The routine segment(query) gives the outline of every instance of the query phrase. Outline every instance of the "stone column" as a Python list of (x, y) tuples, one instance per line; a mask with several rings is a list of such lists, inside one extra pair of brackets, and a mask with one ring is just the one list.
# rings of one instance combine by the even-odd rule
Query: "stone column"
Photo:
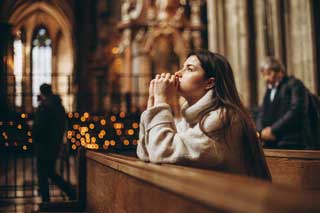
[(302, 80), (305, 84), (312, 92), (316, 92), (316, 81), (315, 77), (316, 69), (316, 58), (314, 49), (316, 46), (315, 40), (313, 38), (313, 30), (312, 21), (313, 17), (312, 12), (312, 4), (311, 0), (302, 1), (296, 0), (289, 0), (291, 1), (286, 1), (285, 8), (287, 16), (285, 22), (286, 26), (287, 56), (287, 69), (289, 74), (294, 74), (298, 78)]
[(225, 14), (224, 5), (222, 1), (220, 0), (207, 0), (207, 4), (208, 32), (208, 36), (209, 50), (214, 52), (218, 52), (222, 54), (226, 54), (225, 47), (225, 25), (224, 20)]
[(123, 71), (120, 77), (121, 93), (121, 111), (126, 111), (126, 104), (127, 106), (126, 100), (126, 96), (127, 94), (131, 94), (132, 86), (132, 60), (132, 56), (131, 37), (131, 28), (127, 28), (123, 30), (123, 43), (125, 50), (124, 48), (123, 59)]
[(7, 82), (7, 78), (8, 70), (7, 72), (8, 49), (11, 40), (10, 38), (11, 26), (7, 23), (0, 22), (0, 33), (1, 31), (0, 38), (0, 104), (0, 118), (2, 118), (7, 115), (7, 114), (9, 110), (8, 101)]
[(192, 30), (191, 34), (194, 47), (194, 49), (198, 50), (202, 48), (202, 35), (201, 37), (202, 24), (200, 15), (201, 11), (201, 1), (199, 0), (192, 0), (191, 2), (190, 0), (191, 12), (190, 23)]
[(251, 83), (249, 80), (249, 46), (249, 42), (248, 19), (248, 15), (247, 10), (248, 6), (246, 0), (232, 1), (234, 0), (227, 0), (224, 5), (225, 11), (225, 17), (224, 21), (225, 29), (225, 39), (226, 43), (225, 50), (225, 55), (231, 64), (234, 72), (236, 84), (242, 100), (247, 107), (250, 103), (250, 97), (251, 93), (249, 84)]

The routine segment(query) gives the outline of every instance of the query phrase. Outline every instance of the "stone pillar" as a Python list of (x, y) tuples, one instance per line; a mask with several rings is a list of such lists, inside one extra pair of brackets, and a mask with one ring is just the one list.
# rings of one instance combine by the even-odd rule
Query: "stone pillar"
[(225, 55), (226, 51), (225, 50), (225, 24), (224, 19), (225, 15), (225, 11), (223, 2), (220, 0), (207, 0), (207, 6), (208, 32), (208, 36), (209, 50), (214, 52), (218, 52), (221, 54)]
[(132, 60), (132, 56), (131, 37), (131, 30), (130, 28), (126, 28), (123, 32), (123, 43), (125, 50), (124, 48), (123, 59), (123, 70), (121, 74), (120, 80), (121, 90), (121, 105), (120, 107), (121, 111), (126, 111), (126, 107), (127, 105), (125, 95), (131, 93), (132, 87)]
[(225, 47), (225, 55), (231, 64), (234, 72), (236, 84), (242, 100), (247, 107), (250, 103), (250, 90), (249, 83), (250, 85), (249, 76), (249, 36), (248, 25), (247, 0), (232, 1), (234, 0), (226, 0), (224, 5), (225, 11), (225, 18), (224, 18), (226, 46)]
[(287, 69), (289, 74), (294, 74), (298, 78), (302, 80), (305, 84), (312, 92), (316, 92), (316, 81), (315, 77), (316, 69), (316, 58), (314, 49), (316, 46), (315, 40), (313, 38), (313, 27), (312, 23), (313, 18), (312, 9), (312, 4), (311, 0), (302, 1), (296, 0), (292, 0), (290, 1), (286, 1), (285, 8), (287, 16), (285, 22), (286, 26), (287, 56)]
[(202, 44), (202, 39), (201, 32), (202, 28), (201, 15), (201, 1), (199, 0), (192, 0), (191, 2), (190, 0), (191, 12), (190, 23), (192, 30), (192, 34), (191, 32), (193, 44), (194, 45), (194, 49), (197, 50), (201, 49), (203, 45)]
[(9, 109), (8, 103), (7, 82), (7, 74), (8, 74), (7, 70), (8, 48), (10, 44), (11, 39), (10, 38), (11, 26), (7, 23), (1, 23), (0, 21), (0, 33), (1, 31), (0, 38), (0, 104), (0, 118), (3, 118), (8, 113)]

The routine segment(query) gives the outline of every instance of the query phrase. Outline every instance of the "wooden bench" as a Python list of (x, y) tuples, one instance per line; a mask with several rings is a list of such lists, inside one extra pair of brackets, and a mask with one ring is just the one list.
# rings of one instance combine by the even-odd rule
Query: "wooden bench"
[(149, 212), (201, 212), (224, 211), (267, 212), (281, 211), (282, 212), (296, 211), (305, 212), (320, 212), (320, 194), (317, 192), (303, 192), (295, 189), (274, 185), (270, 183), (255, 179), (217, 172), (186, 167), (165, 164), (159, 165), (141, 162), (137, 158), (114, 154), (107, 154), (91, 151), (87, 151), (86, 155), (87, 159), (87, 201), (86, 203), (88, 212), (128, 212), (132, 213)]
[(308, 150), (288, 150), (264, 149), (265, 156), (273, 179), (273, 182), (292, 187), (297, 188), (311, 190), (320, 190), (320, 151)]

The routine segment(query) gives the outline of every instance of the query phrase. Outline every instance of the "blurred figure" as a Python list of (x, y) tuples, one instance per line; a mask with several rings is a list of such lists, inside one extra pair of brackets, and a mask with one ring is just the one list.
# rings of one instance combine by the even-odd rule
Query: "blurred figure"
[(267, 85), (262, 107), (260, 109), (257, 120), (257, 127), (260, 132), (260, 136), (264, 143), (264, 147), (269, 148), (292, 149), (304, 149), (306, 145), (307, 135), (306, 130), (307, 124), (306, 101), (306, 91), (305, 87), (301, 81), (292, 76), (288, 76), (283, 65), (274, 57), (268, 57), (263, 64), (261, 68), (261, 72)]
[(40, 103), (38, 108), (35, 114), (33, 129), (33, 137), (35, 149), (35, 153), (37, 158), (37, 168), (39, 184), (40, 188), (40, 192), (43, 202), (50, 202), (49, 189), (49, 185), (48, 178), (54, 174), (55, 168), (55, 164), (58, 154), (60, 145), (62, 142), (65, 129), (65, 111), (59, 96), (52, 93), (51, 85), (47, 84), (42, 84), (40, 87), (40, 94), (38, 97)]

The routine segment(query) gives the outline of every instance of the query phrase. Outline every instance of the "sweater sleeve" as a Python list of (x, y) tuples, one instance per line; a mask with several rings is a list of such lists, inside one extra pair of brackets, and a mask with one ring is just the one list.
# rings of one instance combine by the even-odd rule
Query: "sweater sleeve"
[(146, 148), (145, 128), (143, 120), (141, 119), (140, 125), (139, 128), (140, 128), (139, 133), (139, 138), (137, 148), (137, 156), (138, 156), (140, 160), (147, 161), (149, 161), (149, 156), (147, 151)]
[[(156, 163), (185, 163), (189, 162), (195, 165), (208, 166), (215, 166), (221, 162), (223, 158), (223, 153), (218, 152), (217, 143), (214, 139), (210, 138), (202, 132), (198, 123), (193, 127), (189, 127), (182, 131), (177, 131), (171, 109), (168, 104), (163, 104), (151, 108), (143, 113), (141, 117), (141, 123), (144, 129), (144, 135), (141, 131), (139, 146), (137, 152), (139, 158), (144, 160), (147, 152), (150, 161)], [(218, 120), (218, 115), (210, 116), (205, 119), (213, 124)], [(204, 126), (206, 130), (210, 131), (215, 129), (217, 125), (206, 125), (206, 121)], [(144, 145), (146, 149), (142, 149)], [(145, 150), (144, 154), (141, 150)]]

